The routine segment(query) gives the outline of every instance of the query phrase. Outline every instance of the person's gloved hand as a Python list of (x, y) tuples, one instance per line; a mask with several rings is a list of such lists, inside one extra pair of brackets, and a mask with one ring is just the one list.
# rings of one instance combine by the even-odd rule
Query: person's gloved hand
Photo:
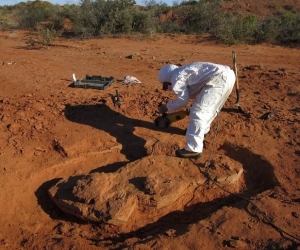
[(162, 114), (166, 113), (168, 110), (167, 105), (165, 104), (163, 104), (158, 107), (158, 111)]

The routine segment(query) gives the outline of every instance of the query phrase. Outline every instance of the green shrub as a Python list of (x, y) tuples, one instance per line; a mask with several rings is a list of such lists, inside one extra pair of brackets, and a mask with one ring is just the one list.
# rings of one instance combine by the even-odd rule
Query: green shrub
[(263, 20), (259, 23), (259, 27), (257, 29), (255, 33), (254, 38), (257, 43), (265, 42), (270, 43), (275, 43), (279, 34), (279, 30), (280, 20), (276, 18), (269, 18), (265, 20)]
[(28, 36), (26, 42), (29, 46), (34, 47), (36, 45), (36, 41), (32, 36)]
[(81, 25), (82, 19), (81, 14), (81, 10), (80, 6), (73, 4), (69, 5), (64, 5), (62, 10), (61, 12), (61, 16), (62, 18), (66, 18), (70, 20), (71, 26), (70, 28), (74, 31), (78, 30), (78, 26), (79, 27), (83, 26)]
[[(282, 44), (300, 44), (300, 13), (292, 13), (294, 6), (290, 5), (284, 5), (283, 8), (288, 12), (282, 12), (277, 4), (269, 4), (268, 7), (276, 11), (276, 14), (265, 19), (261, 19), (254, 15), (249, 15), (245, 16), (245, 13), (231, 12), (227, 12), (222, 8), (221, 3), (228, 0), (191, 0), (185, 1), (180, 4), (174, 2), (172, 7), (164, 3), (159, 3), (154, 0), (144, 0), (145, 6), (136, 6), (134, 0), (80, 0), (80, 4), (64, 5), (65, 6), (54, 5), (48, 2), (39, 0), (32, 1), (22, 2), (13, 6), (6, 6), (0, 7), (0, 29), (5, 29), (8, 25), (6, 12), (10, 11), (17, 12), (19, 27), (23, 29), (33, 29), (38, 30), (38, 41), (33, 41), (29, 40), (29, 44), (38, 42), (48, 46), (52, 43), (55, 38), (59, 36), (64, 29), (64, 23), (66, 19), (70, 20), (71, 24), (67, 31), (80, 38), (87, 38), (108, 35), (138, 33), (149, 35), (157, 33), (194, 33), (200, 35), (204, 33), (209, 34), (220, 41), (227, 44), (263, 42)], [(163, 20), (162, 15), (168, 18)]]
[(20, 6), (19, 13), (20, 21), (19, 19), (20, 27), (23, 28), (31, 28), (35, 29), (40, 22), (44, 22), (48, 20), (50, 16), (50, 8), (48, 4), (44, 4), (43, 2), (39, 1), (36, 1), (32, 2), (28, 2), (24, 5)]
[(279, 17), (271, 18), (264, 20), (260, 23), (260, 26), (255, 35), (257, 42), (265, 42), (283, 44), (300, 44), (300, 29), (299, 25), (300, 21), (300, 14), (294, 14), (289, 12), (283, 14)]
[(7, 8), (5, 7), (1, 7), (0, 5), (0, 30), (4, 30), (8, 28), (9, 24), (8, 26), (8, 20), (6, 14), (7, 16)]
[(300, 44), (300, 14), (294, 14), (289, 12), (283, 14), (280, 20), (280, 24), (278, 28), (279, 32), (277, 39), (280, 43), (295, 43)]
[(240, 14), (232, 15), (227, 14), (227, 15), (223, 17), (222, 23), (219, 24), (219, 26), (212, 30), (212, 34), (214, 35), (223, 42), (227, 44), (234, 44), (242, 42), (253, 42), (254, 40), (254, 33), (255, 35), (259, 26), (259, 22), (256, 16), (252, 15), (247, 16), (245, 17)]
[(47, 28), (45, 29), (40, 29), (38, 32), (38, 42), (45, 46), (50, 46), (61, 34), (61, 32), (54, 30), (56, 29), (51, 29)]
[(175, 22), (173, 22), (170, 20), (167, 21), (163, 23), (160, 23), (157, 27), (157, 31), (160, 33), (182, 33), (184, 28), (184, 27), (179, 24)]
[(135, 32), (139, 32), (145, 34), (152, 34), (156, 32), (156, 24), (155, 20), (151, 14), (153, 14), (150, 12), (145, 10), (141, 10), (138, 8), (133, 8), (131, 13), (132, 13), (133, 18), (132, 21), (132, 31)]
[(56, 29), (61, 29), (63, 25), (63, 19), (61, 15), (61, 12), (58, 5), (53, 5), (50, 3), (37, 0), (31, 2), (29, 1), (25, 4), (20, 5), (18, 8), (19, 24), (20, 28), (31, 29), (38, 29), (39, 25), (47, 25), (55, 28)]
[(102, 0), (97, 0), (93, 1), (87, 0), (82, 0), (80, 6), (80, 25), (77, 25), (77, 27), (84, 37), (88, 37), (102, 35), (106, 34), (127, 33), (131, 31), (133, 18), (130, 12), (131, 7), (136, 3), (132, 0), (112, 0), (108, 1)]

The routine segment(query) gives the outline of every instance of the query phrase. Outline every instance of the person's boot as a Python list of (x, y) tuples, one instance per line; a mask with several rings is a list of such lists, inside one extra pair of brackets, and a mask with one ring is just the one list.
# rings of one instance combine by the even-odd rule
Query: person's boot
[(176, 155), (177, 156), (183, 158), (190, 158), (197, 159), (201, 157), (202, 155), (201, 151), (200, 153), (198, 152), (194, 152), (188, 151), (184, 149), (179, 149), (175, 151)]

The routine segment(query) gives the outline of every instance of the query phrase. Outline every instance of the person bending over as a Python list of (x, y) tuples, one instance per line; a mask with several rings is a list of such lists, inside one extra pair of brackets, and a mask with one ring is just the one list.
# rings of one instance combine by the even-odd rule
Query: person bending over
[(179, 67), (173, 64), (168, 64), (164, 66), (159, 70), (158, 79), (162, 84), (164, 90), (170, 90), (176, 95), (175, 99), (159, 106), (158, 111), (162, 114), (169, 112), (175, 112), (185, 107), (188, 103), (190, 99), (194, 100), (190, 109), (189, 120), (186, 132), (186, 146), (182, 149), (178, 149), (176, 152), (176, 156), (184, 158), (194, 158), (196, 159), (202, 156), (204, 136), (209, 132), (211, 123), (218, 113), (231, 93), (236, 80), (234, 71), (229, 66), (206, 62), (195, 62)]

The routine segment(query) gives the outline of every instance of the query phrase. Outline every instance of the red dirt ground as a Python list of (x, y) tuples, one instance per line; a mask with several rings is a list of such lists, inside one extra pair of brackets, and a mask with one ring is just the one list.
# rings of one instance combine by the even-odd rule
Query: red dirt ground
[[(18, 31), (0, 32), (0, 83), (1, 87), (0, 100), (0, 205), (0, 249), (226, 249), (300, 249), (300, 163), (300, 51), (296, 49), (262, 45), (251, 46), (247, 45), (230, 46), (216, 45), (206, 40), (189, 36), (156, 36), (152, 39), (132, 38), (110, 38), (81, 41), (60, 39), (48, 48), (27, 46), (26, 33)], [(217, 119), (213, 122), (210, 134), (205, 140), (204, 156), (196, 161), (182, 160), (191, 166), (191, 172), (203, 168), (206, 161), (224, 156), (240, 163), (244, 170), (242, 177), (234, 186), (226, 186), (225, 190), (215, 185), (207, 185), (197, 188), (190, 198), (178, 200), (175, 212), (172, 208), (159, 218), (148, 218), (152, 222), (136, 228), (129, 219), (124, 228), (101, 223), (95, 224), (82, 221), (61, 211), (48, 196), (48, 190), (61, 179), (97, 172), (116, 172), (130, 163), (142, 164), (144, 157), (152, 157), (159, 164), (164, 157), (175, 157), (174, 150), (183, 146), (187, 117), (165, 130), (159, 130), (153, 123), (158, 114), (156, 110), (158, 103), (172, 97), (171, 93), (163, 92), (157, 80), (158, 69), (166, 63), (184, 64), (194, 61), (208, 61), (233, 66), (231, 52), (236, 51), (241, 95), (240, 106), (252, 116), (246, 118), (235, 106), (236, 96), (234, 90)], [(71, 88), (73, 72), (79, 80), (87, 75), (115, 76), (116, 81), (105, 90)], [(130, 85), (121, 82), (125, 75), (136, 76), (142, 83)], [(117, 89), (123, 102), (120, 107), (114, 105), (113, 99)], [(262, 115), (275, 109), (275, 114), (267, 120), (260, 119)]]

